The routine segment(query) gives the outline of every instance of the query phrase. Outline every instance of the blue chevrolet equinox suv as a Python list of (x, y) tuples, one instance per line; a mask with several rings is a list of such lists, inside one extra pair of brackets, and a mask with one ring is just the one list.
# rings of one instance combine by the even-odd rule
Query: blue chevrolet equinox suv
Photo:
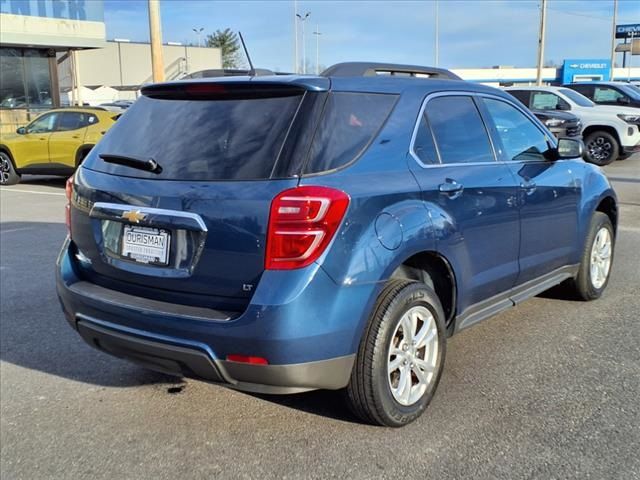
[(366, 423), (402, 427), (420, 416), (432, 399), (443, 370), (447, 337), (562, 282), (571, 297), (587, 300), (599, 298), (607, 284), (612, 264), (618, 214), (616, 195), (599, 167), (581, 161), (581, 141), (556, 138), (515, 98), (496, 89), (462, 81), (446, 70), (377, 64), (338, 64), (319, 76), (253, 76), (190, 80), (150, 85), (90, 153), (67, 185), (69, 234), (57, 261), (57, 290), (68, 323), (93, 347), (158, 371), (200, 379), (251, 392), (278, 394), (321, 389), (342, 390), (351, 410)]

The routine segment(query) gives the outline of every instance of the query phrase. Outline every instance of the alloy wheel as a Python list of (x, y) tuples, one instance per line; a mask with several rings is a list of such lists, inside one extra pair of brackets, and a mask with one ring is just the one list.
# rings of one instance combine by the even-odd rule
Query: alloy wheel
[(613, 146), (610, 141), (606, 138), (601, 136), (597, 136), (590, 141), (587, 145), (587, 150), (590, 157), (594, 160), (598, 162), (603, 162), (609, 159), (613, 152)]
[(409, 406), (420, 400), (435, 377), (438, 354), (438, 332), (435, 319), (430, 311), (426, 307), (420, 306), (413, 306), (402, 317), (396, 328), (389, 347), (387, 371), (388, 382), (394, 399), (402, 405)]
[(4, 185), (8, 183), (10, 176), (12, 170), (11, 161), (8, 156), (4, 152), (0, 152), (0, 184)]
[(591, 282), (594, 288), (601, 289), (606, 282), (610, 271), (612, 256), (612, 237), (608, 228), (602, 227), (597, 233), (594, 240), (591, 251), (590, 264), (590, 274)]

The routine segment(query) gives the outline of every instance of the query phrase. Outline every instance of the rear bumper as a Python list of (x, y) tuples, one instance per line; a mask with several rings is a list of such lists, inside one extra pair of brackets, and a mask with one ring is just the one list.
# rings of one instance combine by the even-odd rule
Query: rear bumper
[[(317, 265), (294, 272), (266, 272), (259, 284), (248, 308), (239, 316), (231, 317), (226, 312), (182, 306), (141, 298), (97, 286), (82, 279), (67, 240), (60, 254), (57, 267), (57, 292), (68, 322), (90, 345), (113, 355), (133, 361), (152, 369), (167, 373), (197, 378), (244, 390), (262, 393), (292, 393), (316, 389), (339, 389), (347, 385), (363, 328), (380, 286), (373, 284), (350, 286), (338, 285)], [(229, 354), (257, 356), (268, 360), (269, 365), (257, 365), (226, 361)]]
[(320, 361), (288, 365), (252, 365), (214, 359), (206, 347), (190, 344), (178, 344), (173, 340), (154, 338), (143, 332), (124, 331), (117, 327), (79, 315), (75, 325), (82, 338), (90, 345), (111, 355), (131, 361), (149, 369), (169, 374), (200, 379), (251, 392), (273, 394), (287, 394), (301, 392), (317, 388), (338, 389), (345, 386), (354, 361), (353, 355)]

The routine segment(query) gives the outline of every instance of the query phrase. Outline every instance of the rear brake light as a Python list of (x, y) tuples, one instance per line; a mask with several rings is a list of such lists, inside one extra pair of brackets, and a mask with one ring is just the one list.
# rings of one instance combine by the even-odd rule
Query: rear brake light
[(227, 361), (229, 361), (241, 363), (245, 363), (257, 365), (268, 365), (268, 361), (264, 358), (260, 357), (244, 355), (236, 354), (231, 354), (226, 357)]
[(71, 201), (73, 193), (73, 175), (67, 179), (65, 186), (65, 194), (68, 202), (65, 207), (65, 221), (68, 231), (70, 237), (71, 235)]
[(267, 236), (267, 245), (265, 263), (265, 269), (280, 270), (302, 268), (316, 261), (328, 246), (340, 225), (350, 202), (348, 195), (340, 190), (318, 186), (303, 186), (282, 192), (272, 201)]

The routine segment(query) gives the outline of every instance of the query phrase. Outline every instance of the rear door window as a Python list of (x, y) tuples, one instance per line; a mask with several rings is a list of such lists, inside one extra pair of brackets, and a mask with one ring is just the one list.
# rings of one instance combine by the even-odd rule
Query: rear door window
[(308, 163), (304, 173), (317, 173), (337, 169), (355, 160), (371, 141), (381, 128), (392, 109), (397, 99), (396, 95), (345, 92), (334, 92), (329, 96), (319, 125), (313, 140)]
[[(278, 158), (286, 136), (303, 95), (298, 92), (296, 94), (265, 97), (240, 98), (236, 95), (224, 98), (194, 100), (140, 97), (114, 125), (82, 164), (88, 168), (114, 174), (140, 178), (201, 181), (224, 180), (249, 180), (269, 178)], [(98, 155), (104, 154), (154, 159), (163, 169), (159, 174), (105, 162)]]
[(442, 96), (431, 100), (426, 104), (425, 112), (432, 129), (439, 154), (441, 162), (447, 164), (458, 164), (496, 161), (495, 159), (486, 128), (471, 96)]
[(87, 114), (78, 112), (64, 112), (60, 115), (60, 119), (57, 126), (56, 131), (67, 131), (74, 130), (82, 128), (86, 126), (86, 120)]

